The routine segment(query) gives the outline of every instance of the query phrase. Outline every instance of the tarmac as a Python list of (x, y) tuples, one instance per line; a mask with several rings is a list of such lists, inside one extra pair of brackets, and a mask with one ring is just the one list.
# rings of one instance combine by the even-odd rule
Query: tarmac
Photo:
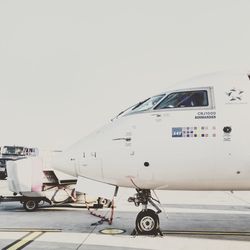
[[(92, 215), (86, 208), (78, 207), (53, 207), (43, 206), (34, 212), (26, 212), (19, 202), (12, 202), (0, 203), (0, 249), (53, 249), (106, 250), (164, 249), (193, 250), (219, 249), (250, 250), (250, 192), (201, 192), (179, 191), (157, 191), (156, 193), (161, 202), (160, 226), (164, 236), (131, 236), (134, 226), (136, 217), (141, 208), (127, 202), (128, 197), (134, 194), (135, 190), (127, 189), (120, 189), (116, 200), (114, 218), (112, 225)], [(7, 181), (0, 181), (0, 195), (11, 195), (7, 187)], [(99, 215), (109, 217), (111, 210), (106, 208), (93, 211)]]

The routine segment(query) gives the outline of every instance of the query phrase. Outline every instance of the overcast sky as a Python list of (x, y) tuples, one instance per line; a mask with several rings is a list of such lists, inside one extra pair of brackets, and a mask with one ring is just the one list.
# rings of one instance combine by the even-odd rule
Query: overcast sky
[(0, 101), (1, 105), (0, 144), (32, 145), (48, 149), (62, 149), (106, 123), (120, 111), (145, 98), (165, 90), (175, 82), (200, 74), (229, 69), (250, 69), (250, 0), (244, 0), (169, 0), (157, 1), (135, 0), (65, 1), (61, 0), (37, 1), (6, 1), (0, 0)]

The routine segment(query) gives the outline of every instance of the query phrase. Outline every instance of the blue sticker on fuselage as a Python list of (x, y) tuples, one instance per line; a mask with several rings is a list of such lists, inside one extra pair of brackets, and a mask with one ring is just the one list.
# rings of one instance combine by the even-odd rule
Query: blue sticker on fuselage
[(183, 131), (182, 127), (178, 127), (176, 128), (172, 128), (172, 137), (183, 137)]

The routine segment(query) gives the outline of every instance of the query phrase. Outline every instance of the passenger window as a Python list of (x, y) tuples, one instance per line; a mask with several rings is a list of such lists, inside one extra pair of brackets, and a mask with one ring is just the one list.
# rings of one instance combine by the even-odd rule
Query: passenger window
[(171, 93), (156, 106), (155, 109), (159, 109), (176, 108), (198, 107), (200, 107), (209, 106), (208, 98), (208, 94), (206, 90), (197, 90), (195, 91), (187, 91)]

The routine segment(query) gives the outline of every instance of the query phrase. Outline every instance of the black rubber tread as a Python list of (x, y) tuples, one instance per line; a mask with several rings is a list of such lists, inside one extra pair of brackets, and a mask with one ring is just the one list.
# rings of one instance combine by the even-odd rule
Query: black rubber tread
[[(24, 209), (29, 212), (33, 212), (33, 211), (37, 210), (39, 201), (34, 199), (29, 199), (28, 201), (28, 199), (24, 201), (23, 204)], [(29, 207), (29, 203), (31, 202), (35, 205), (33, 207)]]
[[(151, 209), (141, 211), (137, 216), (136, 221), (136, 230), (138, 234), (147, 235), (156, 235), (159, 230), (159, 218), (155, 211)], [(147, 231), (146, 231), (141, 227), (141, 223), (142, 219), (146, 217), (147, 216), (151, 217), (154, 221), (154, 226), (151, 230)]]

